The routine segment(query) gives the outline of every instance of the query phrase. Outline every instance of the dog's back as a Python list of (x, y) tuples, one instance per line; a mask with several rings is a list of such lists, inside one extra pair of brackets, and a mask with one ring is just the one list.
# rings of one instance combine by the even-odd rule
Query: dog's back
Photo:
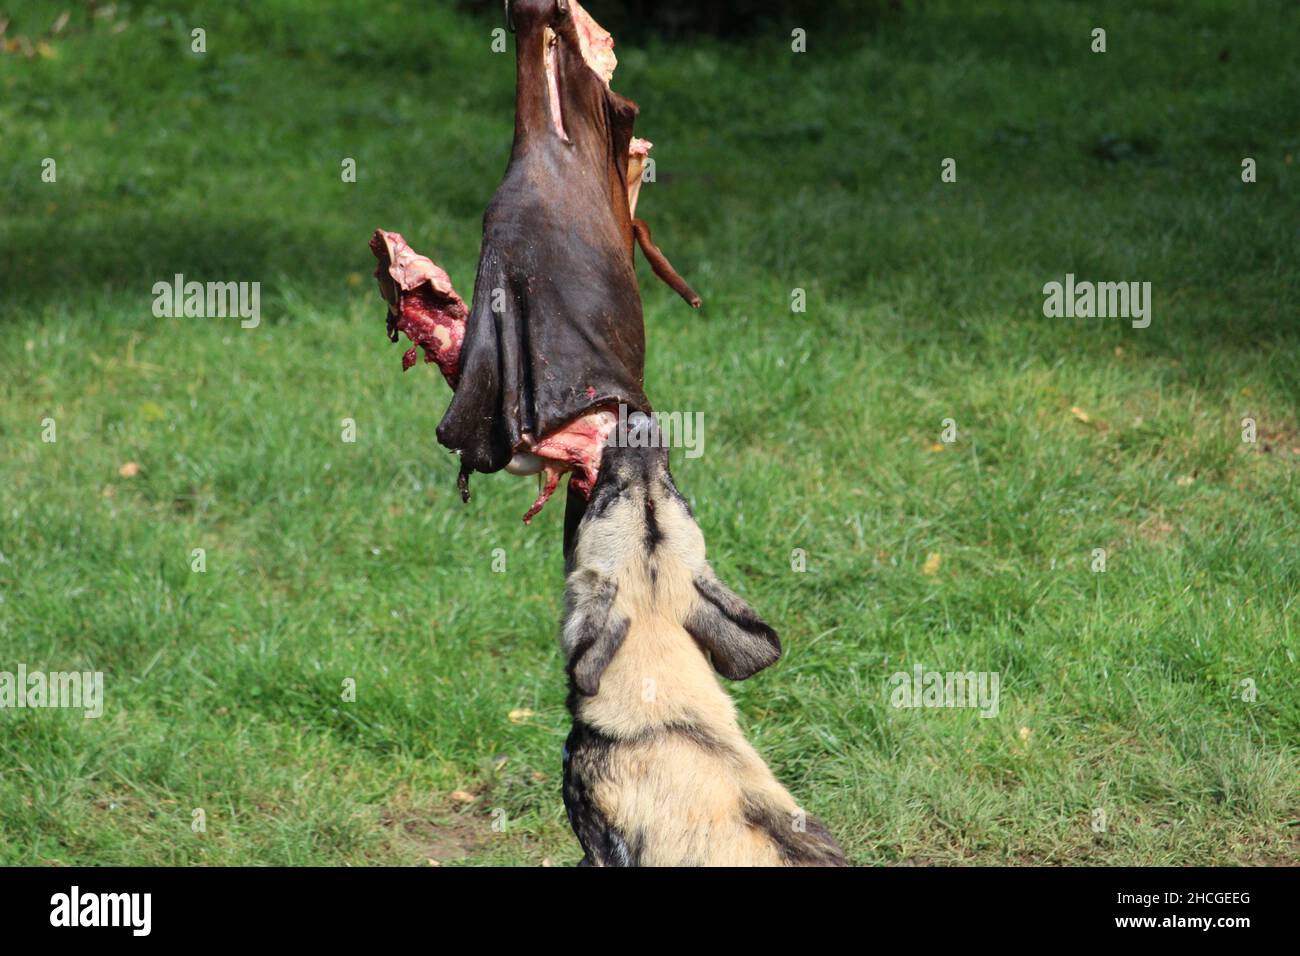
[(843, 853), (821, 823), (805, 815), (740, 732), (732, 700), (719, 685), (713, 671), (741, 680), (778, 659), (781, 647), (775, 633), (713, 575), (705, 560), (702, 536), (667, 471), (666, 453), (658, 449), (615, 449), (607, 452), (596, 488), (578, 531), (567, 583), (563, 640), (569, 664), (574, 725), (565, 748), (565, 804), (589, 865), (845, 865)]

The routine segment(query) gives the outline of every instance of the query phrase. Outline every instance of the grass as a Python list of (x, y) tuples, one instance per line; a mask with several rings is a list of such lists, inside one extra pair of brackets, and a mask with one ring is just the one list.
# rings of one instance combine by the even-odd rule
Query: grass
[[(790, 54), (788, 31), (759, 32), (744, 47), (621, 36), (617, 88), (638, 100), (659, 168), (639, 207), (670, 257), (707, 302), (693, 315), (640, 264), (649, 344), (647, 391), (660, 407), (705, 413), (705, 455), (673, 460), (720, 572), (783, 634), (784, 661), (733, 691), (755, 744), (807, 809), (825, 818), (857, 863), (1271, 864), (1300, 862), (1298, 633), (1300, 464), (1299, 102), (1293, 3), (982, 3), (932, 0), (880, 15), (874, 31), (813, 31), (806, 55)], [(431, 365), (401, 374), (398, 347), (387, 344), (366, 241), (376, 225), (400, 231), (471, 291), (482, 213), (509, 155), (513, 77), (510, 55), (490, 52), (492, 22), (383, 2), (265, 0), (246, 11), (215, 3), (119, 4), (110, 17), (77, 16), (35, 56), (0, 56), (0, 670), (104, 670), (108, 697), (101, 720), (53, 711), (0, 711), (0, 864), (570, 864), (580, 856), (561, 807), (559, 750), (568, 725), (556, 635), (562, 584), (560, 505), (520, 525), (535, 488), (507, 475), (479, 478), (471, 506), (457, 500), (454, 461), (432, 437), (449, 393)], [(1041, 287), (1070, 271), (1082, 279), (1151, 281), (1153, 324), (1043, 317)], [(913, 666), (1000, 674), (1000, 713), (890, 707), (888, 678)], [(193, 280), (261, 281), (263, 321), (154, 318), (151, 285), (178, 272)], [(7, 0), (8, 39), (47, 31), (58, 5)], [(1088, 50), (1095, 25), (1108, 28), (1108, 53)], [(194, 26), (206, 29), (207, 54), (188, 52)], [(940, 182), (942, 158), (957, 159), (957, 183)], [(358, 182), (341, 182), (342, 158), (357, 159)], [(1240, 181), (1244, 156), (1257, 159), (1258, 182)], [(40, 181), (42, 158), (57, 160), (57, 183)], [(1242, 443), (1242, 418), (1258, 422), (1258, 442)], [(954, 444), (937, 441), (945, 417), (958, 424)]]

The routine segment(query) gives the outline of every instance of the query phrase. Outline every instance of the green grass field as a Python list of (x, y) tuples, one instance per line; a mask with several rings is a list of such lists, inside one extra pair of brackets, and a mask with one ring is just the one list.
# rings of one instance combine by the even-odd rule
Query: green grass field
[[(859, 864), (1294, 864), (1300, 861), (1300, 363), (1300, 114), (1299, 9), (1288, 2), (908, 3), (878, 15), (873, 31), (811, 30), (806, 54), (792, 54), (788, 26), (760, 31), (740, 45), (621, 38), (616, 88), (637, 100), (659, 166), (639, 205), (665, 251), (706, 300), (693, 314), (640, 263), (648, 340), (647, 391), (659, 407), (705, 414), (705, 454), (673, 461), (720, 572), (783, 635), (784, 660), (733, 691), (754, 743), (806, 809), (824, 818)], [(388, 344), (367, 241), (375, 226), (400, 231), (471, 293), (483, 210), (506, 164), (513, 120), (513, 54), (490, 51), (492, 21), (387, 2), (129, 3), (92, 20), (80, 4), (62, 32), (43, 41), (60, 4), (7, 0), (9, 50), (0, 62), (0, 669), (104, 671), (106, 712), (0, 710), (0, 864), (573, 864), (580, 855), (560, 802), (560, 747), (569, 726), (557, 632), (562, 593), (562, 498), (524, 528), (532, 480), (480, 475), (469, 507), (455, 493), (456, 462), (433, 437), (450, 393), (432, 365), (400, 373), (400, 347)], [(1152, 282), (1153, 323), (1044, 317), (1042, 286), (1065, 277)], [(1000, 713), (890, 707), (888, 679), (915, 666), (1000, 674)], [(262, 320), (154, 318), (152, 285), (179, 272), (188, 279), (262, 282)], [(1089, 51), (1094, 26), (1107, 28), (1107, 53)], [(192, 28), (206, 29), (206, 54), (190, 53)], [(957, 159), (957, 182), (939, 181), (943, 158)], [(1242, 183), (1242, 158), (1257, 160), (1258, 182)], [(807, 312), (791, 312), (792, 289), (806, 290)]]

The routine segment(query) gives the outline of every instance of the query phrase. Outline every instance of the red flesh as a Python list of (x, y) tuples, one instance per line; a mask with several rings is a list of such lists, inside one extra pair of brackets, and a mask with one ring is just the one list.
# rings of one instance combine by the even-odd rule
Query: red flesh
[(436, 363), (453, 389), (457, 386), (460, 372), (459, 361), (468, 313), (465, 303), (455, 291), (446, 272), (426, 257), (415, 253), (399, 233), (376, 230), (369, 244), (379, 262), (375, 274), (389, 309), (389, 333), (394, 342), (398, 331), (403, 333), (415, 344), (402, 355), (403, 370), (409, 369), (417, 361), (417, 348), (423, 349), (426, 363)]

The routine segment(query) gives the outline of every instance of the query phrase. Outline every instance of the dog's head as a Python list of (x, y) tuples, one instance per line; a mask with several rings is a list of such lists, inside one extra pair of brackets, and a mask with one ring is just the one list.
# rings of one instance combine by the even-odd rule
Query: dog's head
[(575, 534), (566, 583), (566, 607), (562, 639), (574, 685), (582, 694), (595, 695), (602, 674), (628, 633), (631, 615), (652, 612), (686, 629), (722, 676), (741, 681), (775, 662), (782, 652), (777, 634), (740, 598), (718, 579), (707, 562), (703, 536), (669, 471), (666, 447), (630, 447), (646, 440), (650, 426), (644, 416), (632, 416), (628, 447), (606, 447), (598, 478)]

